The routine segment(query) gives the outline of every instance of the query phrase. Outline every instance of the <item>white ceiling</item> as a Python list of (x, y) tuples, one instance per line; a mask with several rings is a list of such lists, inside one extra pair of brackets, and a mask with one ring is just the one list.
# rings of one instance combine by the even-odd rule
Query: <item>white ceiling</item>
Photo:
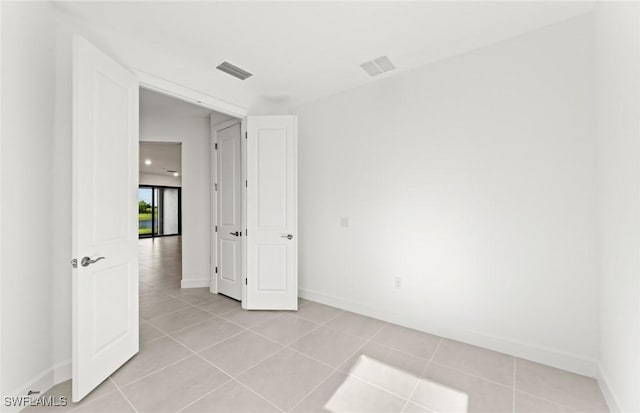
[[(59, 7), (94, 26), (116, 31), (140, 42), (213, 71), (225, 59), (255, 75), (239, 84), (240, 80), (230, 77), (224, 79), (255, 97), (295, 105), (348, 89), (509, 38), (589, 11), (593, 6), (592, 2), (513, 1), (493, 2), (458, 2), (452, 1), (428, 2), (148, 2), (57, 2)], [(358, 65), (362, 63), (384, 55), (388, 56), (398, 69), (371, 79)]]
[[(181, 174), (181, 143), (172, 143), (140, 142), (139, 153), (139, 165), (140, 173), (173, 176), (166, 170), (173, 170), (177, 171)], [(152, 165), (144, 165), (147, 159), (152, 161)]]

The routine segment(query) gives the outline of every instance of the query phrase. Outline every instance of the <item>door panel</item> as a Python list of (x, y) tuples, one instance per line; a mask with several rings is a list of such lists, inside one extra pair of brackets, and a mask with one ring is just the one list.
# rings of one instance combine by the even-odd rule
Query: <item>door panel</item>
[(292, 116), (247, 117), (247, 175), (248, 179), (247, 194), (247, 228), (248, 234), (246, 238), (247, 264), (246, 309), (297, 310), (297, 141), (296, 118)]
[[(80, 37), (74, 37), (74, 49), (73, 184), (73, 252), (78, 264), (72, 275), (73, 300), (72, 309), (72, 354), (73, 402), (81, 399), (138, 351), (138, 295), (137, 228), (138, 144), (138, 82), (130, 72)], [(83, 256), (87, 259), (105, 258), (93, 263), (81, 264)]]
[(217, 239), (218, 249), (218, 292), (238, 300), (242, 300), (242, 279), (241, 272), (242, 248), (241, 235), (244, 231), (241, 218), (242, 173), (241, 164), (241, 125), (238, 123), (216, 131), (217, 151), (218, 215), (217, 219), (218, 225)]

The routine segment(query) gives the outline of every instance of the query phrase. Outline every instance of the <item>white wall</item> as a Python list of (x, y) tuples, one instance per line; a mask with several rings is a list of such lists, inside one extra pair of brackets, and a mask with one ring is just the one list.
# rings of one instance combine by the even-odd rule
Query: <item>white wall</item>
[(182, 184), (182, 180), (181, 176), (176, 177), (169, 175), (164, 175), (144, 173), (140, 173), (139, 178), (139, 185), (150, 185), (165, 186), (180, 187)]
[(52, 7), (46, 3), (3, 3), (1, 20), (2, 36), (2, 101), (1, 184), (3, 204), (0, 219), (2, 292), (0, 313), (2, 318), (0, 368), (3, 396), (22, 395), (29, 390), (45, 389), (53, 383), (51, 367), (51, 270), (51, 185), (54, 76)]
[[(581, 17), (303, 106), (294, 111), (299, 117), (299, 284), (303, 296), (419, 329), (594, 376), (597, 351), (595, 247), (595, 177), (592, 26), (590, 16)], [(401, 289), (394, 289), (394, 275), (403, 276)], [(349, 219), (349, 228), (339, 226), (342, 217)]]
[(640, 8), (637, 2), (623, 3), (603, 3), (598, 5), (595, 12), (596, 43), (598, 191), (599, 287), (600, 301), (600, 382), (612, 409), (627, 412), (640, 412), (640, 40)]
[(195, 118), (143, 115), (140, 119), (140, 140), (154, 142), (181, 142), (182, 164), (182, 259), (183, 287), (208, 287), (210, 282), (210, 269), (209, 265), (210, 245), (210, 139), (209, 118)]

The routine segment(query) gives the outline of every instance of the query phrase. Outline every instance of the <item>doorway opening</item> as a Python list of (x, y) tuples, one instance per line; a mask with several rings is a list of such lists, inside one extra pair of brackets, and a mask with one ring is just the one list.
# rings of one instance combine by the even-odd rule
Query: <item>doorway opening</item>
[[(212, 275), (222, 267), (212, 252), (217, 245), (217, 238), (214, 229), (217, 217), (216, 182), (211, 170), (216, 167), (211, 155), (216, 152), (211, 140), (217, 124), (240, 120), (156, 91), (140, 88), (140, 149), (139, 158), (140, 178), (138, 191), (139, 199), (138, 212), (140, 293), (151, 291), (167, 294), (209, 294), (218, 292), (216, 280)], [(145, 300), (141, 297), (141, 316), (146, 310)], [(240, 193), (241, 188), (236, 188), (234, 192)]]

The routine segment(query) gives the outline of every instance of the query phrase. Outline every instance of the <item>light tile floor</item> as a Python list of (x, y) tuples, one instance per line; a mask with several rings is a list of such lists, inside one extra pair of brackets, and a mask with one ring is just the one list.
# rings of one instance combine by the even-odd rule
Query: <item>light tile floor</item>
[[(80, 403), (48, 410), (58, 412), (275, 412), (608, 412), (606, 405), (594, 379), (420, 332), (301, 299), (299, 312), (242, 311), (238, 302), (202, 289), (180, 290), (180, 237), (140, 241), (140, 352)], [(71, 396), (70, 382), (64, 382), (51, 389), (47, 394)]]

